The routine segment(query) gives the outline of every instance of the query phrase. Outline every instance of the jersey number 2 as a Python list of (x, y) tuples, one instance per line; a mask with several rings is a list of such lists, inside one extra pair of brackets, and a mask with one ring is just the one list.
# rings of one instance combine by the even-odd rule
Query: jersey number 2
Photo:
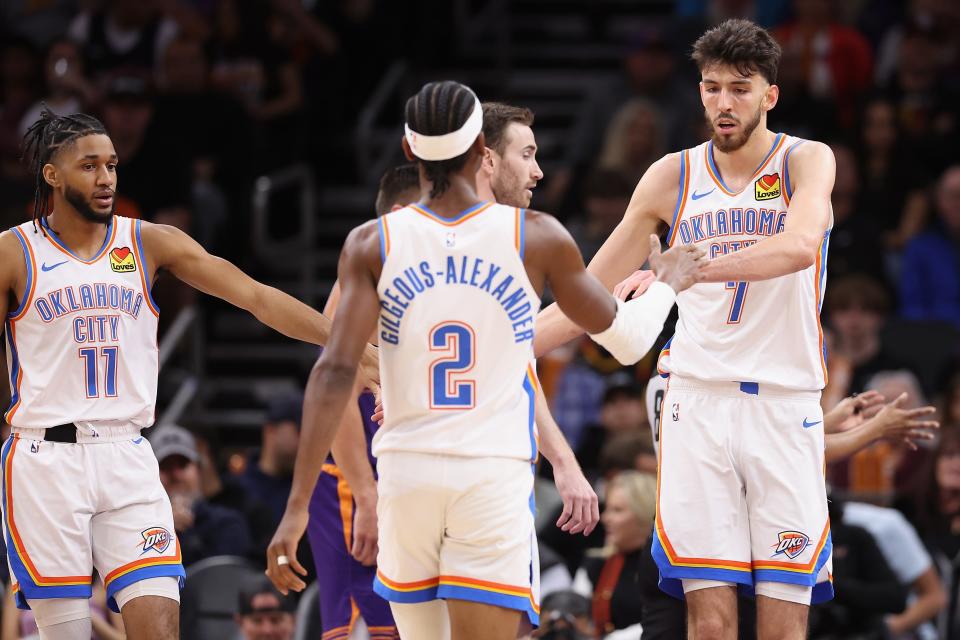
[(430, 409), (472, 409), (475, 405), (475, 380), (466, 380), (454, 374), (464, 374), (472, 370), (475, 363), (476, 336), (472, 328), (467, 324), (455, 321), (449, 321), (437, 325), (430, 331), (429, 338), (430, 350), (444, 352), (444, 355), (432, 362), (428, 371), (430, 402)]
[[(98, 358), (98, 349), (94, 347), (79, 349), (79, 355), (84, 361), (85, 386), (87, 398), (93, 398), (100, 397), (100, 378)], [(104, 396), (109, 397), (117, 397), (117, 366), (119, 347), (115, 346), (99, 347), (100, 355), (103, 359), (105, 368), (104, 377)]]
[(736, 282), (727, 282), (725, 288), (734, 291), (728, 316), (727, 324), (739, 324), (741, 320), (745, 302), (749, 282), (741, 281)]

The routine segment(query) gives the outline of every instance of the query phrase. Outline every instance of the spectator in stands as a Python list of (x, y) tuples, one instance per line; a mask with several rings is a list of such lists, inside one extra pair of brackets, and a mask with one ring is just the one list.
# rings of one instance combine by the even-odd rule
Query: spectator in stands
[(241, 210), (249, 198), (248, 191), (237, 192), (233, 202), (228, 203), (226, 190), (231, 186), (249, 182), (251, 175), (245, 157), (246, 138), (236, 132), (249, 130), (250, 123), (243, 108), (233, 96), (214, 89), (209, 82), (209, 63), (203, 43), (197, 39), (181, 35), (174, 39), (166, 49), (158, 75), (158, 95), (155, 101), (156, 127), (161, 138), (179, 138), (191, 140), (187, 153), (190, 163), (192, 209), (204, 213), (193, 219), (193, 235), (205, 248), (212, 249), (225, 232), (236, 235), (221, 243), (227, 249), (231, 243), (244, 243), (247, 229), (232, 218), (233, 225), (226, 227), (228, 210)]
[(551, 406), (554, 417), (571, 446), (576, 450), (580, 443), (587, 425), (598, 422), (603, 393), (606, 385), (605, 376), (622, 368), (619, 364), (593, 342), (581, 339), (575, 345), (575, 354), (569, 363), (565, 365), (559, 374)]
[(187, 430), (175, 425), (164, 425), (156, 428), (151, 436), (151, 441), (159, 466), (160, 479), (171, 501), (175, 528), (185, 567), (207, 557), (219, 555), (247, 555), (251, 546), (250, 532), (242, 515), (233, 509), (211, 504), (203, 498), (198, 462), (199, 458), (194, 436)]
[(944, 431), (952, 429), (960, 429), (960, 371), (955, 371), (949, 379), (944, 389), (940, 413), (941, 422), (944, 426)]
[(44, 105), (55, 113), (63, 115), (87, 111), (89, 106), (95, 104), (98, 98), (95, 88), (86, 75), (86, 67), (77, 43), (65, 38), (60, 38), (51, 43), (46, 52), (44, 63), (44, 72), (46, 95), (32, 105), (21, 119), (19, 127), (20, 138), (25, 135), (29, 126), (38, 120)]
[[(148, 76), (124, 73), (109, 79), (102, 111), (103, 121), (110, 134), (118, 155), (123, 161), (123, 179), (118, 185), (118, 193), (132, 200), (145, 219), (155, 222), (171, 224), (185, 230), (190, 228), (190, 170), (186, 146), (180, 137), (164, 137), (153, 127), (155, 111), (152, 88)], [(118, 209), (117, 214), (128, 215)]]
[(960, 164), (951, 167), (944, 172), (937, 185), (935, 198), (938, 217), (930, 229), (912, 239), (904, 252), (901, 279), (901, 302), (902, 314), (908, 318), (922, 320), (944, 320), (960, 327)]
[(909, 587), (911, 595), (906, 609), (901, 613), (887, 616), (885, 620), (888, 632), (892, 638), (936, 638), (932, 623), (947, 604), (947, 597), (932, 560), (914, 528), (898, 510), (862, 503), (850, 502), (845, 505), (842, 522), (866, 529), (872, 536), (884, 557), (901, 583)]
[(606, 534), (606, 543), (604, 549), (605, 561), (589, 564), (585, 568), (593, 587), (592, 614), (594, 625), (598, 632), (604, 634), (638, 625), (641, 619), (642, 594), (640, 590), (640, 576), (647, 551), (646, 544), (652, 532), (656, 507), (657, 479), (647, 474), (629, 471), (616, 475), (611, 481), (606, 494), (606, 503), (601, 517)]
[(834, 599), (811, 610), (810, 638), (817, 640), (838, 640), (855, 637), (864, 640), (884, 640), (887, 636), (884, 615), (902, 613), (905, 609), (908, 590), (906, 585), (901, 583), (880, 551), (875, 540), (867, 530), (843, 521), (843, 503), (833, 496), (828, 504), (833, 548), (833, 569)]
[(895, 106), (898, 122), (905, 139), (915, 149), (915, 159), (924, 171), (937, 175), (956, 159), (955, 149), (960, 137), (960, 125), (957, 121), (956, 109), (958, 98), (955, 85), (943, 78), (944, 52), (955, 47), (956, 43), (950, 43), (950, 35), (942, 29), (947, 25), (908, 22), (905, 26), (899, 47), (895, 74), (885, 89), (887, 95)]
[(831, 335), (832, 343), (829, 355), (829, 382), (821, 405), (831, 409), (845, 397), (865, 390), (868, 379), (876, 372), (903, 368), (902, 363), (889, 356), (884, 350), (881, 338), (881, 331), (886, 320), (890, 306), (889, 297), (881, 285), (874, 279), (866, 275), (858, 274), (840, 278), (830, 284), (825, 297), (825, 310)]
[(246, 470), (237, 480), (248, 496), (271, 509), (274, 520), (274, 530), (282, 517), (292, 485), (293, 471), (299, 442), (303, 403), (302, 393), (290, 392), (274, 397), (268, 404), (265, 422), (261, 430), (262, 439), (261, 448), (251, 454)]
[(568, 226), (582, 253), (585, 261), (589, 262), (622, 219), (636, 184), (631, 182), (618, 171), (607, 169), (599, 169), (592, 172), (587, 178), (583, 188), (583, 197), (585, 218), (576, 220)]
[[(960, 554), (960, 466), (960, 432), (954, 429), (942, 432), (938, 448), (916, 485), (913, 492), (901, 502), (905, 515), (916, 524), (918, 531), (941, 570), (941, 579), (949, 595), (949, 602), (956, 602), (960, 589), (956, 567)], [(947, 618), (941, 627), (941, 637), (954, 638), (960, 630), (960, 621), (956, 607), (951, 607)]]
[(793, 0), (795, 20), (777, 29), (775, 35), (783, 46), (784, 58), (801, 61), (802, 82), (798, 88), (820, 105), (835, 105), (838, 124), (845, 127), (854, 124), (856, 100), (870, 87), (872, 76), (872, 54), (869, 44), (863, 36), (855, 30), (838, 22), (835, 8), (830, 0)]
[(654, 476), (657, 476), (657, 457), (652, 440), (652, 433), (647, 427), (642, 429), (614, 435), (606, 440), (599, 454), (599, 469), (603, 478), (610, 478), (622, 471), (636, 471)]
[(0, 41), (0, 186), (4, 195), (0, 205), (0, 221), (5, 229), (25, 220), (24, 207), (32, 197), (33, 187), (24, 167), (20, 162), (22, 138), (19, 131), (19, 124), (23, 116), (40, 95), (42, 77), (39, 72), (40, 60), (36, 50), (29, 41), (21, 38), (3, 37)]
[(607, 378), (599, 415), (599, 421), (587, 427), (580, 442), (575, 450), (577, 459), (588, 479), (596, 479), (600, 473), (600, 456), (606, 442), (618, 435), (640, 432), (645, 441), (650, 441), (642, 388), (631, 374), (620, 370)]
[(661, 158), (667, 152), (663, 119), (658, 107), (650, 101), (643, 98), (633, 98), (621, 107), (615, 114), (606, 130), (597, 165), (600, 169), (618, 172), (633, 188), (652, 163)]
[(873, 222), (882, 234), (884, 244), (887, 249), (900, 251), (909, 239), (921, 230), (927, 217), (927, 202), (923, 187), (928, 182), (916, 158), (915, 152), (902, 137), (894, 103), (878, 95), (867, 102), (860, 119), (860, 144), (858, 152), (862, 184), (860, 205), (862, 211), (869, 213)]
[(166, 47), (184, 26), (205, 31), (201, 21), (190, 19), (189, 3), (166, 2), (162, 12), (158, 0), (110, 0), (105, 3), (97, 3), (98, 8), (83, 11), (76, 15), (68, 30), (69, 37), (80, 45), (92, 75), (96, 78), (107, 75), (124, 68), (146, 74), (152, 74)]
[(677, 63), (668, 36), (656, 28), (649, 27), (634, 34), (628, 39), (623, 60), (623, 74), (590, 92), (586, 106), (578, 118), (575, 130), (567, 141), (567, 151), (562, 168), (553, 173), (547, 186), (548, 194), (552, 202), (560, 202), (570, 187), (574, 175), (589, 166), (596, 156), (603, 139), (604, 129), (621, 106), (632, 98), (644, 98), (657, 107), (662, 115), (663, 136), (669, 149), (679, 149), (691, 146), (697, 142), (691, 135), (693, 124), (699, 120), (702, 109), (697, 95), (678, 71)]
[(244, 640), (292, 640), (296, 629), (296, 604), (293, 596), (284, 596), (273, 587), (269, 580), (263, 579), (240, 591), (238, 612), (235, 617), (240, 636)]
[(247, 144), (255, 146), (255, 151), (249, 155), (259, 171), (266, 171), (293, 162), (302, 155), (300, 129), (303, 101), (301, 72), (288, 50), (275, 41), (273, 28), (278, 19), (269, 0), (223, 0), (218, 3), (212, 61), (212, 80), (214, 86), (234, 96), (244, 106), (249, 117), (257, 124), (257, 128), (248, 132)]
[(833, 209), (834, 221), (829, 240), (828, 281), (831, 285), (837, 278), (855, 273), (866, 274), (885, 281), (884, 275), (886, 270), (883, 252), (878, 250), (882, 245), (876, 224), (860, 204), (861, 179), (855, 154), (850, 147), (842, 144), (832, 144), (836, 165), (836, 176), (831, 198)]
[(544, 596), (541, 604), (540, 627), (532, 637), (545, 640), (592, 640), (596, 637), (590, 611), (590, 601), (582, 595), (573, 591), (558, 591)]

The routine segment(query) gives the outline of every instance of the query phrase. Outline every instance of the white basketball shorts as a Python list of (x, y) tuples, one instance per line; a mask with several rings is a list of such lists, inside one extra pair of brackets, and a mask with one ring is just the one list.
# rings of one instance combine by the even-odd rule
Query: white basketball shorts
[(379, 542), (378, 570), (373, 589), (390, 602), (419, 603), (437, 599), (457, 599), (483, 603), (523, 611), (535, 626), (539, 619), (539, 563), (534, 524), (533, 477), (531, 462), (501, 458), (475, 458), (404, 452), (386, 452), (377, 459)]
[(716, 580), (739, 584), (743, 592), (752, 593), (757, 582), (770, 581), (813, 587), (812, 603), (832, 598), (830, 531), (825, 489), (823, 416), (819, 403), (820, 392), (800, 392), (753, 383), (720, 383), (678, 378), (671, 374), (661, 413), (657, 519), (652, 552), (660, 570), (662, 590), (682, 598), (682, 579)]
[(149, 441), (140, 435), (139, 427), (100, 429), (96, 437), (77, 433), (77, 443), (43, 441), (44, 429), (15, 429), (2, 448), (2, 487), (3, 527), (12, 582), (19, 608), (28, 608), (28, 599), (90, 597), (94, 568), (104, 581), (111, 609), (118, 611), (114, 596), (119, 589), (148, 578), (167, 576), (183, 579), (185, 575), (174, 530), (170, 502), (159, 480), (158, 465)]

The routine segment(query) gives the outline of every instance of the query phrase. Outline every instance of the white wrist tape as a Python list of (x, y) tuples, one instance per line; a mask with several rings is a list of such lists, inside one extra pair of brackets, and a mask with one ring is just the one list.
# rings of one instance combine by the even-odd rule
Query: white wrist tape
[(658, 281), (650, 285), (649, 289), (641, 296), (625, 303), (617, 300), (617, 313), (610, 327), (598, 334), (590, 334), (591, 338), (612, 354), (621, 364), (628, 365), (636, 363), (648, 352), (659, 335), (676, 299), (676, 293), (668, 284)]

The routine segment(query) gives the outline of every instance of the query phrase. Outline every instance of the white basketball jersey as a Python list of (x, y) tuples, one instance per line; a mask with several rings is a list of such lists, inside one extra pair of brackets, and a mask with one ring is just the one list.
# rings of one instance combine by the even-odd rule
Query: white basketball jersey
[[(667, 372), (703, 380), (764, 383), (797, 390), (821, 390), (826, 384), (826, 367), (820, 316), (825, 280), (829, 229), (824, 235), (814, 264), (802, 271), (763, 281), (697, 284), (677, 296), (679, 316), (675, 335), (661, 356), (660, 367)], [(713, 258), (752, 245), (784, 230), (792, 191), (787, 164), (789, 155), (803, 140), (778, 133), (769, 152), (743, 190), (735, 193), (725, 185), (713, 158), (712, 141), (682, 152), (680, 189), (668, 243), (698, 244)]]
[(541, 302), (528, 277), (523, 263), (524, 210), (484, 202), (450, 219), (444, 219), (421, 205), (412, 205), (380, 218), (382, 272), (378, 285), (381, 308), (379, 331), (381, 377), (386, 420), (373, 439), (373, 454), (378, 456), (389, 450), (477, 457), (502, 457), (529, 460), (536, 458), (536, 437), (533, 416), (536, 381), (532, 368), (534, 321)]
[(18, 308), (9, 313), (5, 326), (12, 401), (4, 417), (12, 425), (25, 428), (44, 428), (70, 423), (89, 427), (97, 424), (150, 426), (154, 418), (158, 369), (157, 325), (159, 312), (150, 295), (149, 274), (145, 273), (139, 221), (114, 215), (101, 248), (90, 260), (81, 260), (66, 247), (48, 226), (41, 232), (30, 221), (13, 228), (25, 256), (28, 276), (25, 295)]

